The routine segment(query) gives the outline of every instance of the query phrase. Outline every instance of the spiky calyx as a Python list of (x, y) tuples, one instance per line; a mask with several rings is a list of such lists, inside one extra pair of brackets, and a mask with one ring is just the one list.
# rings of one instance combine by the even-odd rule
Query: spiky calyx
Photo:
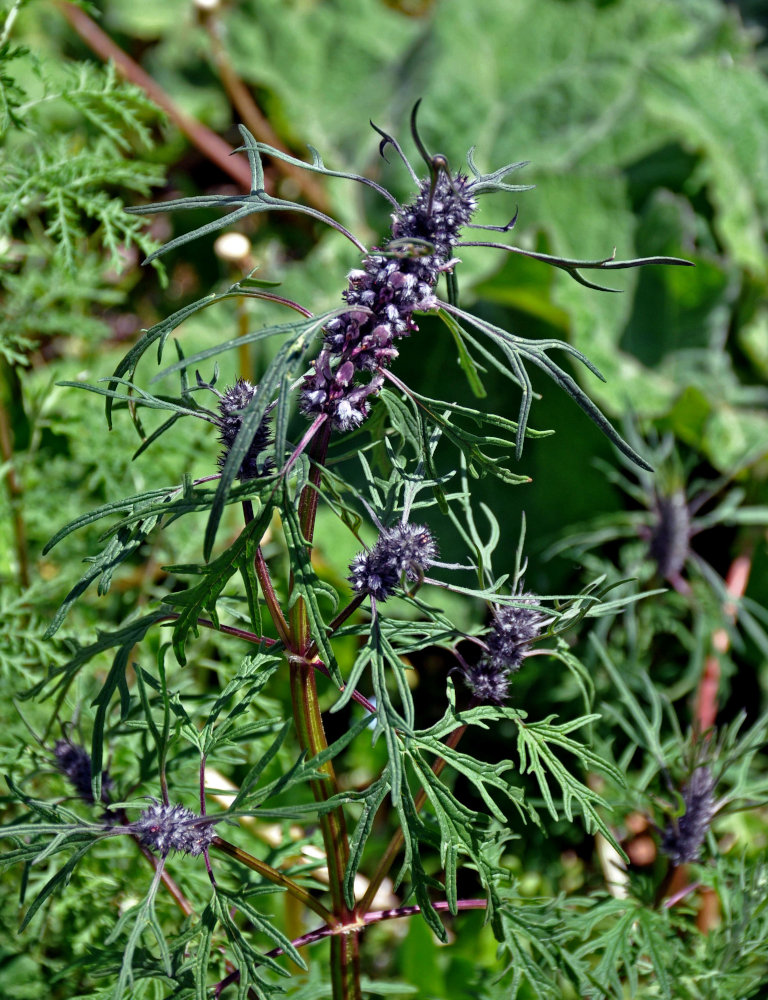
[(663, 832), (660, 845), (662, 852), (669, 856), (672, 864), (676, 866), (697, 860), (715, 812), (714, 788), (715, 784), (710, 768), (701, 765), (694, 770), (688, 782), (682, 789), (684, 808), (682, 816), (671, 820)]
[(500, 705), (506, 703), (509, 693), (509, 671), (498, 669), (490, 664), (484, 656), (478, 662), (467, 667), (464, 672), (464, 679), (476, 702), (480, 704), (489, 704)]
[[(246, 380), (241, 378), (233, 385), (228, 387), (220, 398), (218, 424), (222, 449), (217, 461), (221, 469), (224, 465), (242, 425), (242, 414), (252, 400), (257, 388)], [(236, 477), (241, 480), (249, 480), (268, 474), (274, 466), (270, 458), (258, 459), (271, 443), (271, 436), (266, 416), (258, 426)]]
[(197, 815), (193, 812), (180, 804), (170, 805), (155, 802), (127, 827), (145, 847), (164, 857), (172, 850), (195, 856), (201, 854), (212, 842), (214, 835), (214, 827), (213, 822)]
[[(511, 672), (518, 670), (532, 640), (538, 637), (545, 617), (541, 612), (525, 605), (519, 607), (503, 606), (495, 608), (491, 631), (485, 640), (488, 651), (487, 659), (490, 664), (498, 669), (505, 669)], [(531, 593), (520, 594), (519, 600), (534, 605), (538, 599)]]
[(399, 524), (392, 528), (383, 530), (371, 551), (358, 554), (350, 565), (349, 581), (356, 592), (370, 595), (380, 601), (385, 601), (399, 584), (404, 575), (409, 582), (417, 582), (438, 557), (438, 549), (430, 530), (424, 526), (408, 524)]

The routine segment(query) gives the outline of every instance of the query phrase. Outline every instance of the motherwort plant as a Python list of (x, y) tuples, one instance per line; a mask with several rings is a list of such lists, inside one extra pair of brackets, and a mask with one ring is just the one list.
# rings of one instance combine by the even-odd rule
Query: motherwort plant
[[(205, 475), (110, 502), (61, 529), (48, 545), (103, 517), (117, 518), (48, 630), (53, 635), (74, 602), (93, 581), (105, 593), (119, 564), (140, 559), (159, 533), (169, 532), (198, 561), (163, 567), (154, 603), (82, 646), (29, 693), (65, 703), (75, 681), (95, 694), (90, 751), (61, 740), (51, 754), (76, 793), (78, 810), (13, 788), (28, 812), (3, 832), (17, 840), (11, 858), (32, 868), (66, 850), (72, 856), (47, 879), (27, 879), (29, 921), (90, 851), (111, 851), (113, 879), (130, 870), (130, 850), (139, 850), (156, 872), (142, 902), (125, 906), (97, 961), (115, 971), (115, 995), (137, 995), (153, 979), (175, 983), (174, 997), (307, 995), (327, 978), (337, 999), (361, 997), (372, 966), (360, 941), (367, 926), (394, 918), (424, 919), (440, 941), (463, 910), (481, 909), (502, 946), (510, 997), (525, 978), (557, 995), (568, 978), (579, 996), (592, 990), (589, 955), (561, 954), (567, 935), (556, 929), (554, 911), (523, 905), (510, 873), (511, 825), (581, 815), (587, 828), (616, 846), (597, 788), (601, 780), (621, 785), (621, 770), (572, 734), (598, 717), (531, 720), (514, 699), (514, 676), (545, 662), (584, 683), (584, 674), (562, 634), (619, 606), (595, 580), (579, 595), (550, 597), (526, 589), (522, 542), (511, 566), (493, 567), (500, 531), (490, 509), (480, 529), (469, 489), (473, 477), (495, 476), (510, 488), (526, 479), (507, 465), (530, 435), (531, 365), (554, 379), (630, 461), (647, 466), (552, 354), (558, 352), (600, 376), (588, 359), (564, 341), (525, 339), (459, 307), (456, 273), (462, 255), (479, 247), (525, 256), (565, 271), (587, 288), (599, 288), (583, 272), (686, 262), (675, 258), (573, 260), (475, 236), (480, 229), (504, 236), (516, 222), (484, 227), (473, 222), (480, 197), (526, 190), (504, 180), (520, 163), (482, 174), (469, 153), (466, 174), (425, 148), (413, 111), (411, 135), (425, 168), (420, 177), (395, 138), (380, 130), (380, 152), (395, 152), (414, 184), (406, 204), (371, 179), (328, 169), (314, 148), (307, 164), (242, 133), (253, 179), (249, 194), (191, 198), (145, 206), (139, 212), (222, 207), (227, 214), (169, 242), (159, 254), (266, 210), (304, 214), (341, 232), (360, 253), (335, 309), (317, 315), (250, 276), (181, 310), (147, 331), (110, 376), (88, 389), (105, 397), (108, 422), (118, 408), (130, 414), (141, 436), (140, 453), (177, 433), (183, 417), (213, 424)], [(417, 337), (424, 314), (439, 318), (453, 338), (468, 385), (479, 397), (483, 372), (494, 369), (520, 393), (516, 419), (460, 401), (431, 399), (395, 373), (402, 338)], [(370, 249), (338, 222), (315, 209), (266, 194), (262, 155), (365, 185), (390, 206), (391, 232)], [(263, 300), (300, 316), (183, 356), (183, 323), (199, 311), (228, 298)], [(215, 356), (275, 338), (256, 385), (242, 377), (218, 388), (219, 372), (201, 373)], [(445, 679), (429, 695), (439, 721), (420, 725), (412, 692), (413, 665), (425, 649), (441, 650)], [(179, 393), (154, 394), (137, 382), (137, 367), (152, 346), (161, 365), (168, 339), (178, 329), (177, 359), (159, 374), (180, 377)], [(456, 748), (465, 733), (499, 725), (513, 738), (508, 759), (488, 761)], [(665, 832), (663, 849), (683, 861), (698, 855), (709, 806)], [(319, 508), (350, 540), (335, 566), (314, 556)], [(309, 978), (292, 978), (312, 953), (297, 948), (330, 940), (330, 962), (312, 962)], [(348, 757), (373, 740), (376, 770), (361, 778)], [(161, 885), (185, 916), (179, 929), (159, 907)], [(691, 778), (683, 798), (710, 801), (701, 773)], [(142, 408), (166, 414), (150, 428), (140, 421)], [(440, 560), (459, 544), (467, 554), (458, 564)], [(105, 771), (106, 746), (116, 753)], [(282, 718), (280, 693), (291, 710)]]

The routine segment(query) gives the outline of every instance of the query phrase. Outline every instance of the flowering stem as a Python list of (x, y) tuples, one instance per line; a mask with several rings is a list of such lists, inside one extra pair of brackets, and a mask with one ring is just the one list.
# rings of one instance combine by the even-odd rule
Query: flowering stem
[(330, 926), (334, 926), (337, 922), (333, 914), (303, 887), (271, 866), (251, 855), (237, 846), (214, 835), (211, 846), (221, 852), (253, 870), (272, 883), (286, 889), (288, 893), (312, 910)]
[[(371, 879), (368, 887), (358, 907), (359, 912), (364, 915), (368, 913), (370, 907), (383, 880), (387, 875), (402, 847), (405, 835), (400, 827), (394, 834)], [(452, 749), (457, 746), (467, 728), (466, 725), (461, 725), (451, 733), (444, 744)], [(421, 787), (414, 801), (416, 812), (420, 811), (423, 806), (427, 796), (425, 789)], [(435, 776), (439, 776), (447, 763), (444, 757), (440, 757), (432, 764), (432, 770)]]
[[(315, 665), (305, 656), (312, 642), (304, 601), (300, 599), (295, 602), (291, 612), (292, 644), (287, 647), (301, 652), (290, 658), (291, 691), (294, 717), (301, 747), (311, 758), (328, 747), (318, 700), (315, 679)], [(333, 910), (337, 923), (346, 925), (352, 916), (344, 899), (343, 880), (349, 857), (349, 849), (345, 817), (341, 806), (320, 817)], [(358, 941), (355, 936), (335, 935), (331, 941), (331, 978), (334, 1000), (357, 1000), (361, 997)], [(309, 482), (299, 498), (298, 514), (303, 537), (310, 546), (313, 539), (318, 496), (317, 490), (326, 458), (330, 434), (330, 425), (327, 421), (318, 429), (309, 452), (312, 463)], [(327, 759), (320, 768), (324, 778), (310, 782), (316, 801), (324, 802), (339, 790), (332, 761)]]

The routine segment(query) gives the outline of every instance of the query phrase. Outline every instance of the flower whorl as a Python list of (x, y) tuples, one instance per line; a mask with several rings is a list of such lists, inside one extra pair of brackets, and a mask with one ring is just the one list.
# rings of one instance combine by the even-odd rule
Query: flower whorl
[(470, 180), (460, 172), (452, 177), (441, 171), (435, 182), (422, 181), (416, 200), (399, 208), (392, 218), (392, 239), (382, 248), (375, 248), (364, 258), (362, 268), (353, 270), (348, 274), (348, 287), (342, 295), (351, 308), (326, 324), (322, 350), (314, 362), (314, 370), (305, 378), (299, 404), (302, 412), (310, 416), (325, 412), (336, 430), (349, 431), (361, 425), (369, 413), (369, 399), (380, 391), (384, 379), (379, 373), (360, 385), (354, 380), (360, 371), (374, 372), (389, 365), (398, 353), (393, 341), (418, 329), (412, 313), (433, 308), (433, 292), (440, 274), (451, 266), (452, 251), (458, 241), (460, 228), (469, 222), (476, 207)]
[(383, 529), (374, 547), (368, 552), (359, 553), (350, 565), (349, 582), (357, 593), (369, 594), (377, 600), (385, 601), (404, 575), (409, 582), (416, 582), (434, 562), (438, 554), (437, 546), (428, 527), (406, 524), (399, 524), (390, 529)]
[[(502, 606), (495, 608), (491, 631), (485, 640), (486, 652), (477, 663), (465, 669), (464, 678), (477, 701), (484, 704), (503, 704), (508, 696), (510, 676), (519, 669), (531, 643), (539, 634), (544, 624), (545, 616), (539, 611), (525, 605), (520, 607)], [(534, 605), (538, 599), (532, 593), (519, 594), (519, 601)]]
[(172, 850), (195, 856), (201, 854), (212, 842), (214, 835), (213, 822), (200, 817), (190, 810), (179, 804), (171, 806), (156, 801), (141, 814), (138, 819), (129, 825), (130, 830), (144, 846), (164, 857)]

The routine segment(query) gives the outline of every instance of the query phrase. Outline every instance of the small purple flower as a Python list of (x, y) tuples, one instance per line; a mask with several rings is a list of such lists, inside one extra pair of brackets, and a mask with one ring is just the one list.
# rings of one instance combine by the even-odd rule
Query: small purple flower
[[(67, 779), (80, 799), (90, 805), (94, 805), (94, 799), (92, 789), (92, 766), (91, 757), (84, 747), (71, 743), (67, 738), (56, 741), (53, 751), (57, 768)], [(101, 799), (103, 803), (108, 804), (110, 800), (110, 791), (115, 785), (107, 771), (102, 773)]]
[[(218, 467), (223, 468), (242, 425), (242, 414), (252, 400), (257, 388), (241, 377), (234, 385), (230, 386), (220, 395), (218, 425), (223, 449), (218, 458)], [(270, 445), (271, 437), (266, 416), (258, 427), (236, 477), (241, 480), (249, 480), (268, 474), (273, 464), (270, 458), (259, 460), (259, 455)]]
[(688, 782), (682, 789), (684, 808), (682, 816), (670, 820), (662, 834), (660, 847), (663, 853), (667, 854), (674, 866), (696, 861), (715, 813), (714, 787), (715, 783), (709, 767), (701, 766), (694, 770)]
[(195, 856), (201, 854), (212, 842), (214, 835), (214, 822), (198, 815), (180, 804), (166, 805), (156, 801), (141, 814), (137, 820), (128, 825), (128, 829), (137, 836), (141, 843), (154, 852), (164, 857), (172, 850)]
[(422, 578), (426, 569), (438, 558), (438, 548), (428, 527), (401, 523), (390, 529), (383, 529), (375, 545), (369, 552), (359, 553), (350, 565), (349, 581), (356, 592), (369, 594), (377, 600), (385, 601), (404, 576), (410, 582), (416, 582)]
[[(476, 664), (464, 668), (464, 679), (471, 690), (476, 701), (482, 704), (503, 704), (507, 699), (511, 674), (518, 671), (532, 641), (537, 638), (545, 622), (545, 615), (532, 607), (499, 606), (494, 609), (494, 618), (491, 630), (485, 641), (486, 651)], [(519, 595), (518, 600), (532, 605), (537, 603), (537, 597), (529, 592)]]

